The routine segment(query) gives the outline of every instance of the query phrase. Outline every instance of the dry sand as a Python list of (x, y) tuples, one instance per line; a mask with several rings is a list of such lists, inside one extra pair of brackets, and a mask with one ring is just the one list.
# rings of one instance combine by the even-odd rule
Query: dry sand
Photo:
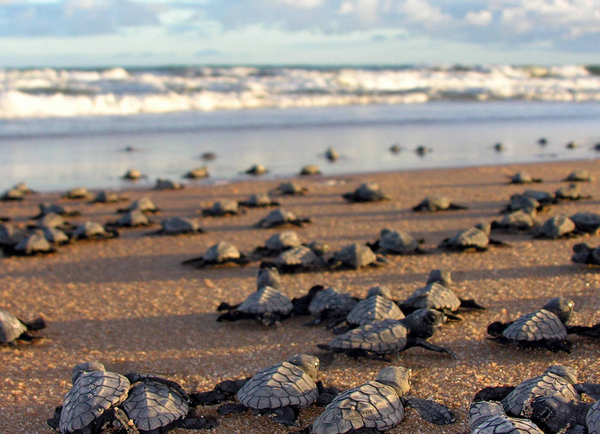
[[(330, 341), (332, 334), (327, 329), (303, 327), (306, 318), (291, 319), (275, 330), (251, 322), (217, 323), (215, 309), (221, 301), (240, 302), (255, 289), (256, 263), (244, 268), (196, 269), (182, 266), (180, 261), (199, 255), (219, 240), (231, 241), (243, 251), (250, 251), (277, 231), (251, 228), (268, 211), (259, 209), (242, 216), (201, 219), (207, 234), (175, 237), (145, 237), (152, 229), (124, 230), (120, 239), (101, 242), (82, 242), (61, 249), (60, 253), (45, 257), (0, 259), (0, 307), (27, 319), (42, 314), (50, 326), (40, 333), (47, 339), (35, 344), (0, 348), (0, 433), (50, 433), (45, 423), (70, 387), (70, 368), (81, 361), (98, 360), (115, 372), (150, 371), (175, 380), (191, 391), (210, 389), (219, 380), (248, 376), (263, 367), (285, 360), (294, 353), (319, 351), (314, 344)], [(576, 304), (571, 323), (589, 325), (600, 322), (600, 276), (597, 269), (570, 263), (572, 240), (534, 240), (528, 235), (503, 235), (513, 248), (498, 248), (482, 253), (392, 257), (388, 267), (358, 271), (326, 272), (282, 276), (285, 290), (290, 296), (301, 295), (314, 284), (334, 285), (363, 298), (368, 288), (377, 284), (390, 286), (396, 299), (402, 299), (423, 284), (432, 268), (452, 269), (457, 294), (472, 297), (488, 307), (488, 311), (466, 315), (467, 321), (446, 323), (430, 341), (447, 347), (457, 354), (457, 360), (418, 348), (406, 351), (393, 359), (393, 363), (413, 369), (412, 394), (435, 399), (456, 410), (457, 424), (440, 428), (423, 421), (411, 410), (399, 428), (390, 432), (431, 433), (467, 433), (466, 414), (470, 399), (481, 387), (515, 383), (540, 373), (552, 364), (566, 364), (578, 368), (582, 380), (600, 382), (598, 358), (600, 342), (575, 337), (572, 354), (517, 350), (486, 341), (486, 326), (494, 320), (508, 320), (541, 307), (550, 297), (562, 295), (572, 298)], [(299, 215), (312, 217), (315, 222), (297, 231), (304, 241), (322, 240), (336, 249), (353, 242), (374, 241), (382, 228), (389, 227), (413, 232), (432, 246), (461, 229), (494, 219), (511, 194), (530, 188), (553, 191), (567, 183), (560, 182), (573, 168), (586, 168), (600, 180), (598, 161), (576, 162), (376, 174), (338, 178), (309, 178), (299, 180), (311, 190), (306, 196), (281, 198), (284, 207)], [(132, 191), (127, 194), (132, 200), (147, 193), (164, 211), (153, 219), (169, 216), (198, 217), (200, 208), (220, 199), (241, 199), (276, 186), (277, 181), (258, 181), (169, 192)], [(325, 384), (348, 389), (374, 377), (386, 363), (336, 356), (322, 367), (320, 377)], [(289, 431), (266, 418), (243, 414), (223, 417), (215, 433), (281, 433)], [(346, 204), (340, 194), (355, 189), (364, 180), (378, 181), (393, 200), (375, 204)], [(413, 213), (410, 208), (435, 191), (445, 194), (471, 208), (467, 211), (430, 214)], [(539, 217), (543, 219), (559, 213), (570, 215), (578, 211), (598, 211), (600, 196), (597, 182), (582, 184), (583, 193), (595, 196), (592, 200), (559, 204)], [(22, 203), (0, 205), (0, 215), (27, 217), (36, 214), (39, 201), (58, 200), (59, 194), (32, 196)], [(84, 214), (73, 221), (95, 220), (104, 222), (115, 219), (116, 205), (90, 205), (72, 201)], [(506, 176), (524, 169), (546, 181), (533, 187), (508, 185)], [(301, 412), (302, 425), (310, 423), (321, 410), (313, 408)], [(593, 245), (600, 243), (600, 236), (582, 238)], [(199, 414), (216, 414), (216, 408), (198, 409)]]

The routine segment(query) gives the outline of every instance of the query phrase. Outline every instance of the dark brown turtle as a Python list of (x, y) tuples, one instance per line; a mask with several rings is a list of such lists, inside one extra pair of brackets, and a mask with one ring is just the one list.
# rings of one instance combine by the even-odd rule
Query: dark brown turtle
[(568, 142), (566, 146), (567, 149), (575, 149), (579, 147), (579, 144), (577, 142), (571, 141), (572, 142)]
[(281, 321), (290, 317), (293, 309), (292, 301), (279, 290), (269, 286), (263, 286), (248, 296), (241, 304), (235, 305), (230, 305), (224, 302), (219, 305), (217, 311), (226, 311), (217, 318), (217, 322), (227, 321), (231, 322), (246, 319), (250, 319), (258, 321), (270, 327), (277, 327), (281, 325)]
[(497, 152), (502, 152), (506, 150), (506, 146), (503, 143), (499, 142), (493, 145), (494, 149)]
[(209, 172), (207, 166), (201, 166), (203, 167), (196, 168), (186, 173), (183, 177), (187, 179), (201, 179), (209, 177)]
[(490, 239), (488, 234), (478, 228), (474, 227), (472, 228), (461, 231), (453, 237), (445, 239), (440, 243), (439, 248), (445, 250), (461, 252), (470, 251), (478, 251), (480, 252), (487, 251), (490, 245), (494, 245), (507, 246), (504, 242), (494, 239)]
[(0, 345), (14, 345), (21, 341), (30, 342), (38, 339), (42, 339), (42, 337), (33, 335), (29, 333), (43, 329), (46, 327), (46, 323), (42, 317), (30, 322), (22, 321), (11, 313), (7, 311), (0, 309)]
[(42, 233), (35, 231), (23, 236), (16, 244), (3, 246), (3, 254), (6, 256), (32, 256), (40, 254), (46, 254), (55, 253), (57, 250), (55, 246), (50, 243)]
[(564, 181), (573, 182), (592, 182), (594, 179), (590, 174), (588, 170), (582, 169), (576, 169), (567, 176), (564, 180)]
[(576, 263), (581, 263), (591, 265), (600, 265), (600, 248), (591, 247), (586, 243), (579, 243), (573, 246), (573, 254), (571, 260)]
[(28, 234), (23, 229), (19, 228), (14, 225), (10, 223), (2, 223), (0, 226), (0, 248), (4, 249), (13, 247), (24, 238)]
[(358, 189), (353, 192), (343, 194), (342, 196), (346, 201), (351, 202), (373, 202), (386, 201), (391, 199), (384, 193), (378, 183), (372, 182), (368, 182), (361, 185)]
[(389, 151), (393, 154), (397, 154), (401, 152), (403, 148), (402, 147), (400, 144), (397, 143), (390, 146)]
[(567, 200), (572, 201), (592, 199), (592, 196), (587, 195), (582, 195), (580, 187), (578, 184), (571, 184), (568, 186), (559, 188), (555, 193), (556, 200)]
[(357, 270), (364, 267), (378, 267), (387, 263), (387, 260), (381, 256), (376, 255), (369, 247), (363, 244), (353, 243), (334, 253), (333, 257), (328, 262), (328, 267), (332, 269), (350, 269)]
[(130, 228), (150, 226), (152, 224), (143, 212), (138, 209), (125, 212), (118, 220), (108, 223), (107, 226), (122, 227), (130, 227)]
[(267, 239), (264, 246), (260, 246), (255, 249), (254, 253), (263, 256), (276, 256), (287, 250), (293, 249), (302, 245), (302, 243), (297, 233), (293, 231), (284, 231), (280, 233), (272, 236)]
[(240, 209), (238, 204), (236, 201), (228, 200), (224, 200), (215, 202), (211, 207), (203, 209), (201, 214), (204, 216), (211, 216), (216, 217), (238, 215), (246, 212)]
[(159, 178), (158, 178), (155, 185), (154, 190), (180, 190), (184, 188), (185, 186), (178, 182), (169, 179)]
[(415, 152), (420, 156), (423, 156), (432, 152), (433, 152), (433, 149), (428, 147), (424, 145), (420, 145), (415, 148)]
[(90, 199), (92, 197), (92, 193), (89, 192), (86, 188), (82, 187), (77, 187), (68, 191), (62, 196), (60, 196), (64, 199), (71, 200)]
[(575, 225), (577, 230), (581, 232), (592, 234), (597, 233), (600, 228), (600, 214), (589, 212), (579, 212), (569, 217)]
[(35, 230), (35, 231), (41, 233), (45, 237), (47, 241), (56, 246), (66, 244), (71, 241), (69, 237), (66, 233), (59, 229), (54, 227), (43, 227)]
[(448, 197), (441, 195), (433, 195), (422, 200), (421, 203), (413, 207), (413, 211), (418, 212), (437, 212), (442, 211), (463, 210), (467, 210), (468, 207), (461, 205), (453, 203)]
[(244, 254), (239, 252), (235, 246), (225, 241), (221, 241), (208, 249), (202, 257), (194, 258), (181, 262), (185, 265), (191, 265), (199, 268), (236, 264), (242, 266), (249, 264), (249, 260)]
[(269, 172), (264, 166), (260, 165), (253, 165), (243, 173), (256, 176), (265, 174)]
[(600, 400), (593, 403), (586, 402), (570, 399), (560, 394), (553, 394), (536, 397), (531, 404), (532, 413), (531, 417), (545, 432), (556, 433), (583, 433), (596, 434), (600, 433)]
[(284, 226), (295, 226), (302, 227), (304, 224), (312, 222), (310, 218), (298, 218), (294, 213), (281, 209), (277, 209), (272, 211), (264, 218), (254, 225), (255, 227), (260, 228), (266, 229), (279, 227)]
[(305, 195), (308, 191), (308, 189), (299, 185), (298, 183), (291, 181), (282, 183), (276, 188), (272, 190), (272, 193), (283, 195), (297, 196), (298, 195)]
[(532, 235), (536, 238), (558, 239), (560, 238), (573, 237), (581, 234), (576, 231), (576, 227), (574, 222), (570, 218), (565, 215), (560, 214), (546, 220), (539, 229)]
[(420, 245), (425, 241), (422, 239), (415, 239), (410, 233), (386, 228), (381, 230), (379, 239), (372, 243), (367, 243), (367, 246), (375, 252), (387, 255), (399, 255), (422, 254), (430, 253), (428, 251), (421, 248)]
[(205, 152), (201, 154), (200, 158), (206, 161), (212, 161), (216, 159), (217, 158), (217, 154), (213, 152)]
[(27, 184), (23, 182), (20, 182), (13, 186), (13, 189), (20, 191), (26, 195), (32, 194), (36, 194), (36, 191), (33, 190), (29, 188)]
[(556, 203), (556, 198), (554, 194), (549, 192), (542, 191), (536, 190), (526, 190), (521, 194), (522, 196), (536, 200), (543, 205), (548, 205)]
[(322, 257), (310, 248), (306, 246), (299, 246), (294, 248), (287, 250), (282, 253), (273, 261), (264, 261), (261, 263), (261, 267), (273, 267), (283, 273), (290, 273), (320, 270), (326, 265)]
[(279, 202), (273, 201), (268, 194), (263, 192), (264, 193), (259, 193), (251, 195), (248, 200), (238, 202), (239, 207), (256, 208), (266, 208), (279, 206)]
[(117, 212), (123, 213), (136, 210), (145, 213), (155, 213), (159, 212), (159, 208), (146, 196), (145, 196), (131, 203), (128, 208), (120, 209)]
[(522, 184), (539, 183), (543, 182), (542, 179), (538, 178), (533, 178), (529, 173), (521, 171), (509, 177), (510, 178), (510, 182), (508, 183), (515, 184)]
[(294, 314), (299, 315), (311, 315), (316, 318), (306, 325), (317, 325), (326, 320), (333, 320), (331, 324), (335, 324), (344, 319), (356, 304), (358, 299), (346, 292), (334, 287), (326, 287), (322, 285), (315, 285), (310, 289), (306, 295), (292, 300), (294, 307)]
[(138, 180), (143, 177), (145, 177), (139, 170), (135, 169), (129, 169), (123, 176), (122, 178), (128, 180), (134, 181)]
[(534, 209), (528, 209), (529, 213), (523, 210), (518, 210), (504, 215), (501, 220), (496, 220), (491, 223), (491, 229), (496, 230), (500, 229), (512, 233), (516, 233), (529, 230), (533, 228), (537, 225), (536, 217), (537, 213)]
[(338, 152), (334, 149), (331, 147), (329, 147), (326, 151), (324, 155), (325, 155), (325, 158), (331, 162), (335, 162), (335, 161), (339, 160), (340, 156)]
[(116, 203), (130, 200), (128, 198), (121, 196), (116, 192), (107, 190), (99, 191), (93, 200), (92, 203)]
[(521, 195), (512, 195), (510, 201), (500, 212), (503, 213), (510, 213), (521, 210), (527, 213), (530, 213), (536, 211), (544, 211), (547, 207), (541, 204), (536, 200), (532, 198)]

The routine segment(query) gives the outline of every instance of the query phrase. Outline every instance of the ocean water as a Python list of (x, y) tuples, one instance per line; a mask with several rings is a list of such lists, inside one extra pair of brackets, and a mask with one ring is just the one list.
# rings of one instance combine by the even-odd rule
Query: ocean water
[[(496, 66), (472, 68), (440, 67), (364, 68), (360, 69), (272, 68), (173, 68), (138, 70), (0, 70), (0, 190), (23, 180), (40, 191), (56, 191), (80, 185), (92, 188), (131, 188), (131, 184), (119, 179), (129, 168), (137, 168), (149, 177), (135, 184), (140, 187), (152, 186), (157, 177), (180, 179), (186, 171), (207, 164), (212, 176), (198, 183), (224, 182), (250, 178), (240, 172), (257, 162), (270, 168), (269, 178), (295, 175), (304, 164), (318, 164), (326, 175), (380, 171), (593, 158), (600, 156), (593, 146), (600, 141), (600, 77), (579, 66), (545, 68)], [(327, 163), (322, 154), (329, 147), (335, 148), (343, 157), (336, 163)], [(216, 161), (205, 163), (198, 157), (208, 151), (217, 153)], [(420, 144), (433, 149), (431, 153), (420, 157), (413, 150)], [(399, 144), (403, 150), (395, 155), (388, 152), (391, 144)], [(501, 141), (507, 150), (498, 154), (492, 146)], [(571, 140), (581, 145), (573, 151), (565, 147)], [(545, 147), (536, 143), (541, 136), (549, 140)], [(135, 147), (135, 152), (123, 152), (126, 146)]]

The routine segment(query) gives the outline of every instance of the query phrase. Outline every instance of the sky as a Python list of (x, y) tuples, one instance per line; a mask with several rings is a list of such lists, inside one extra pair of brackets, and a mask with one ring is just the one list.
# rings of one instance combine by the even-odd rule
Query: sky
[(103, 0), (0, 0), (0, 67), (60, 66), (64, 67), (245, 64), (258, 65), (325, 65), (466, 64), (600, 64), (600, 0)]

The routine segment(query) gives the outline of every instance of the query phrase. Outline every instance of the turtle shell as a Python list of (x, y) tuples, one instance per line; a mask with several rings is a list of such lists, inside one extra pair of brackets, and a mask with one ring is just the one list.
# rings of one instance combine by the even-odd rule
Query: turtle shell
[(238, 311), (253, 314), (276, 313), (287, 315), (292, 311), (293, 307), (290, 299), (280, 291), (271, 287), (266, 286), (251, 294), (237, 309)]
[(233, 245), (227, 242), (222, 241), (210, 247), (203, 256), (203, 260), (210, 262), (219, 263), (223, 262), (227, 260), (235, 259), (239, 259), (241, 255), (237, 248)]
[(141, 210), (136, 209), (126, 212), (122, 217), (117, 220), (117, 226), (133, 227), (140, 226), (148, 225), (150, 220), (146, 217)]
[(347, 314), (346, 321), (350, 324), (363, 325), (389, 318), (397, 320), (403, 319), (404, 315), (398, 306), (391, 300), (379, 295), (375, 295), (362, 300), (355, 304), (351, 311)]
[(262, 227), (267, 228), (279, 225), (285, 224), (285, 223), (297, 220), (296, 216), (291, 212), (286, 211), (282, 209), (278, 209), (273, 211), (272, 211), (263, 219), (259, 222), (259, 226)]
[(518, 419), (506, 416), (494, 416), (472, 431), (471, 434), (544, 434), (532, 421), (525, 419)]
[(300, 246), (302, 244), (296, 232), (292, 231), (285, 231), (278, 234), (272, 236), (266, 241), (265, 246), (267, 249), (275, 251), (280, 251)]
[(207, 212), (211, 215), (219, 216), (229, 214), (238, 214), (239, 210), (238, 203), (234, 201), (230, 200), (226, 200), (222, 201), (215, 202)]
[(130, 381), (125, 377), (115, 372), (96, 371), (81, 374), (65, 397), (59, 423), (59, 429), (62, 434), (72, 433), (79, 430), (83, 430), (104, 414), (107, 410), (122, 403), (127, 397), (127, 393), (130, 387)]
[(564, 215), (557, 215), (547, 220), (546, 220), (540, 229), (538, 235), (548, 238), (555, 239), (559, 238), (574, 231), (576, 227), (574, 222), (568, 217)]
[(252, 207), (256, 207), (267, 206), (272, 204), (272, 201), (268, 194), (263, 192), (251, 195), (247, 202), (247, 205)]
[(89, 221), (85, 223), (76, 227), (75, 231), (73, 233), (73, 238), (89, 238), (102, 237), (108, 234), (105, 229), (100, 223), (94, 222)]
[(307, 407), (316, 401), (319, 393), (314, 380), (301, 368), (287, 361), (282, 363), (260, 370), (238, 391), (237, 396), (238, 400), (248, 407), (259, 410), (272, 409), (291, 406), (298, 407)]
[(519, 172), (511, 176), (511, 183), (516, 184), (526, 184), (534, 182), (532, 177), (529, 173), (525, 172)]
[(425, 198), (420, 204), (425, 210), (433, 212), (445, 210), (451, 207), (451, 202), (449, 198), (445, 196), (439, 195), (435, 195)]
[(128, 209), (129, 210), (138, 210), (142, 212), (156, 212), (157, 208), (154, 204), (149, 198), (144, 196), (138, 200), (132, 202)]
[(577, 229), (577, 230), (589, 233), (593, 233), (597, 231), (600, 227), (600, 214), (589, 212), (579, 212), (569, 217), (574, 223)]
[(311, 315), (318, 315), (322, 312), (330, 309), (343, 312), (350, 312), (357, 302), (350, 294), (341, 291), (332, 287), (328, 288), (318, 292), (311, 301), (308, 308)]
[(9, 312), (0, 309), (0, 343), (10, 343), (19, 338), (21, 335), (27, 331), (26, 327), (19, 319)]
[(155, 430), (169, 425), (175, 421), (186, 417), (189, 411), (189, 405), (186, 399), (172, 387), (160, 382), (149, 379), (144, 380), (133, 384), (129, 391), (129, 395), (121, 406), (129, 418), (133, 420), (135, 427), (144, 432)]
[(297, 266), (303, 268), (317, 267), (322, 263), (321, 259), (309, 248), (305, 246), (299, 246), (281, 253), (275, 261), (276, 266)]
[(36, 253), (45, 253), (53, 251), (53, 249), (51, 245), (45, 237), (41, 234), (34, 232), (22, 239), (14, 248), (15, 252), (22, 255), (32, 255)]
[(326, 407), (324, 412), (316, 419), (312, 426), (312, 433), (317, 434), (342, 434), (363, 428), (371, 428), (382, 432), (397, 426), (402, 420), (404, 416), (404, 406), (396, 391), (389, 385), (376, 381), (370, 381), (362, 385), (348, 390), (340, 394)]
[(472, 247), (483, 248), (487, 247), (489, 243), (489, 239), (484, 232), (478, 229), (473, 227), (462, 231), (447, 241), (447, 245), (452, 248), (461, 249), (466, 249)]
[(556, 339), (561, 340), (567, 338), (567, 331), (562, 321), (553, 313), (545, 309), (540, 310), (521, 316), (502, 332), (504, 337), (516, 341), (526, 341), (530, 342), (544, 340), (552, 340)]
[(302, 187), (298, 184), (294, 182), (286, 182), (281, 184), (280, 184), (278, 188), (277, 189), (281, 194), (286, 195), (293, 195), (302, 194), (306, 193), (306, 189)]
[(53, 228), (65, 226), (65, 221), (63, 217), (57, 214), (53, 213), (48, 213), (38, 221), (38, 227), (49, 227)]
[(473, 430), (495, 416), (505, 416), (506, 414), (502, 404), (498, 402), (488, 401), (479, 401), (471, 404), (469, 411), (469, 425), (472, 431)]
[(513, 195), (507, 208), (511, 211), (523, 210), (540, 209), (541, 205), (539, 201), (533, 198), (520, 195)]
[(389, 252), (399, 254), (408, 254), (414, 252), (419, 245), (412, 235), (406, 232), (386, 229), (382, 229), (379, 242), (379, 248), (385, 252)]
[(588, 411), (586, 417), (586, 423), (588, 430), (589, 434), (600, 434), (600, 401), (596, 401), (591, 407)]
[(156, 184), (154, 188), (156, 190), (179, 190), (183, 188), (183, 185), (175, 181), (170, 180), (168, 179), (158, 178), (156, 182)]
[(568, 400), (573, 400), (577, 401), (581, 399), (580, 395), (568, 380), (552, 372), (545, 372), (544, 374), (525, 381), (520, 384), (507, 396), (502, 401), (502, 405), (508, 414), (514, 416), (528, 416), (531, 412), (531, 403), (536, 397), (555, 394), (563, 396)]
[(355, 243), (343, 248), (334, 254), (334, 262), (338, 261), (346, 266), (354, 269), (358, 269), (376, 262), (377, 257), (373, 251), (369, 247), (362, 244)]
[(453, 312), (457, 311), (461, 305), (461, 301), (451, 289), (445, 286), (435, 282), (434, 282), (414, 291), (412, 295), (403, 302), (403, 305), (407, 305), (416, 308), (421, 308), (441, 310), (447, 309)]
[(161, 225), (164, 233), (173, 235), (194, 232), (198, 231), (199, 227), (199, 224), (197, 220), (190, 219), (178, 217), (173, 217), (162, 220)]
[(328, 346), (333, 350), (340, 350), (344, 351), (357, 350), (362, 350), (372, 352), (381, 355), (393, 354), (403, 350), (407, 342), (408, 331), (406, 327), (402, 322), (392, 319), (385, 319), (351, 330), (335, 338)]
[(388, 198), (383, 192), (378, 184), (374, 182), (368, 182), (363, 184), (354, 192), (355, 200), (360, 201), (368, 202), (369, 201), (378, 201), (387, 200)]
[(566, 181), (584, 182), (588, 182), (592, 181), (592, 178), (588, 170), (582, 169), (576, 169), (567, 176)]
[(535, 190), (526, 190), (522, 195), (529, 198), (536, 200), (540, 203), (544, 204), (545, 203), (549, 203), (553, 202), (555, 197), (554, 194), (548, 192)]
[(496, 221), (496, 225), (500, 227), (508, 229), (523, 230), (528, 229), (533, 227), (535, 223), (534, 215), (532, 214), (536, 211), (532, 209), (532, 213), (526, 212), (522, 210), (518, 210), (505, 215), (500, 221)]

